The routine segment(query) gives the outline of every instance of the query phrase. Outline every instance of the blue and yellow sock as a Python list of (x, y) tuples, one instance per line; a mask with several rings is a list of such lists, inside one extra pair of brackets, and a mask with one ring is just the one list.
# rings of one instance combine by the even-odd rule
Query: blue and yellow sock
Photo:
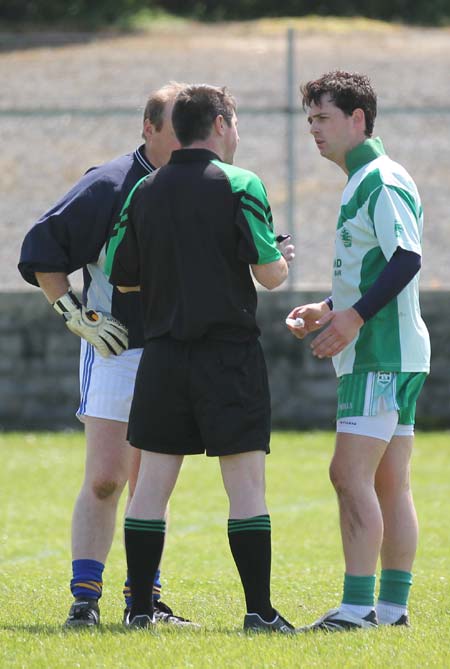
[(72, 562), (72, 569), (73, 577), (70, 586), (72, 594), (76, 598), (86, 598), (98, 600), (102, 595), (102, 576), (104, 568), (104, 564), (95, 560), (87, 559), (77, 559)]

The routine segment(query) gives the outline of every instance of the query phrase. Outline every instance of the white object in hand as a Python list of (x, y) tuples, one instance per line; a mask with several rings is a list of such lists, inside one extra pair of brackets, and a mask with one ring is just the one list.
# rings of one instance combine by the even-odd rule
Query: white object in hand
[(305, 323), (304, 319), (300, 317), (298, 317), (294, 319), (292, 318), (286, 318), (286, 324), (293, 327), (304, 327)]

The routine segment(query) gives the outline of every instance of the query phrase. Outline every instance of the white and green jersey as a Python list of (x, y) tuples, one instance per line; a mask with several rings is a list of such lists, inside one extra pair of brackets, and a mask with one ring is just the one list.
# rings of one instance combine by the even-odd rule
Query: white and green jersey
[[(367, 140), (347, 154), (346, 161), (349, 172), (348, 183), (343, 193), (336, 235), (332, 290), (334, 310), (343, 310), (355, 304), (375, 281), (398, 247), (422, 255), (421, 244), (423, 224), (422, 206), (416, 185), (404, 168), (386, 155), (380, 138)], [(417, 274), (401, 292), (373, 317), (364, 324), (356, 338), (339, 354), (332, 358), (337, 375), (371, 371), (414, 372), (428, 372), (430, 364), (430, 345), (428, 331), (421, 317), (419, 301), (419, 275)]]

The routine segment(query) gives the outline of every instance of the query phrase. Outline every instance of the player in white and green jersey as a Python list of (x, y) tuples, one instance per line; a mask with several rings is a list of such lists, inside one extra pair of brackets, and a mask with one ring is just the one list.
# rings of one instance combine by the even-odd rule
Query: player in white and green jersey
[[(409, 467), (414, 435), (415, 405), (430, 365), (430, 348), (428, 332), (420, 314), (418, 282), (422, 251), (423, 212), (417, 188), (405, 169), (386, 155), (381, 139), (371, 139), (376, 112), (376, 96), (367, 76), (334, 70), (300, 88), (311, 131), (321, 155), (336, 163), (349, 176), (342, 198), (336, 234), (332, 295), (323, 302), (295, 307), (288, 316), (305, 320), (302, 327), (288, 326), (300, 340), (308, 333), (328, 325), (311, 343), (312, 352), (317, 358), (332, 357), (339, 381), (336, 447), (330, 469), (330, 476), (338, 497), (346, 569), (342, 604), (303, 630), (337, 631), (381, 624), (408, 625), (407, 603), (412, 579), (411, 572), (417, 545), (417, 520), (409, 484)], [(375, 611), (375, 573), (379, 556), (382, 567), (379, 598)]]
[[(381, 139), (368, 139), (347, 154), (346, 161), (349, 171), (349, 179), (343, 194), (336, 235), (332, 290), (334, 309), (341, 310), (356, 303), (367, 291), (388, 263), (398, 248), (420, 255), (423, 224), (422, 206), (416, 186), (404, 168), (386, 155)], [(338, 378), (346, 374), (376, 370), (398, 372), (428, 372), (430, 353), (428, 332), (420, 314), (419, 297), (419, 276), (417, 273), (400, 293), (366, 323), (357, 336), (343, 351), (333, 357), (333, 361)]]

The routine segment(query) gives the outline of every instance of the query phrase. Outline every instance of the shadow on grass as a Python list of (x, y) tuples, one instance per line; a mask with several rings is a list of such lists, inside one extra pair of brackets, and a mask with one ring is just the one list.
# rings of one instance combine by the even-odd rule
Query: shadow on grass
[(241, 627), (235, 628), (218, 628), (214, 629), (203, 627), (199, 628), (185, 627), (174, 625), (159, 624), (155, 628), (145, 629), (129, 629), (125, 627), (120, 623), (109, 623), (96, 627), (65, 628), (60, 625), (44, 624), (22, 624), (0, 624), (0, 631), (19, 633), (25, 633), (34, 635), (55, 636), (90, 635), (122, 634), (126, 635), (133, 634), (149, 634), (157, 637), (163, 635), (177, 635), (243, 637), (252, 638), (259, 635), (245, 632)]
[(0, 625), (0, 631), (15, 632), (25, 632), (31, 634), (38, 635), (42, 634), (46, 635), (68, 635), (79, 634), (102, 635), (108, 633), (119, 633), (128, 634), (129, 630), (125, 629), (121, 623), (106, 624), (99, 627), (89, 627), (65, 628), (61, 625), (43, 624), (22, 624), (8, 624)]
[(217, 633), (229, 635), (236, 635), (240, 630), (207, 630), (204, 628), (185, 627), (167, 624), (160, 624), (155, 627), (147, 629), (129, 629), (124, 627), (122, 623), (106, 623), (99, 626), (85, 627), (65, 628), (61, 625), (43, 624), (19, 624), (0, 624), (0, 631), (11, 632), (23, 632), (35, 635), (56, 635), (61, 636), (82, 634), (86, 635), (122, 634), (138, 633), (139, 634), (149, 634), (159, 636), (162, 630), (164, 634), (181, 634), (186, 635), (208, 633)]

